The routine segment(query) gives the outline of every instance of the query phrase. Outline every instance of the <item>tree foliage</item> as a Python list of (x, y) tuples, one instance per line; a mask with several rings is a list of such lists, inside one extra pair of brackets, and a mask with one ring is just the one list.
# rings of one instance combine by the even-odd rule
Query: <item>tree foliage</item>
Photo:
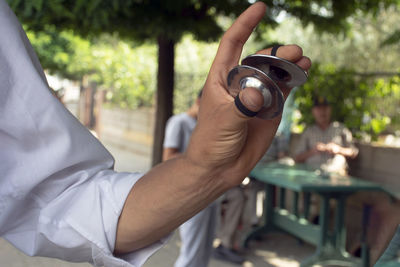
[(298, 117), (296, 131), (313, 122), (311, 114), (312, 95), (320, 93), (330, 99), (333, 105), (334, 113), (334, 119), (345, 123), (358, 138), (371, 136), (375, 139), (379, 133), (394, 133), (400, 130), (400, 121), (399, 111), (400, 95), (398, 94), (400, 66), (400, 51), (398, 46), (382, 46), (382, 40), (388, 37), (391, 33), (400, 23), (399, 11), (397, 7), (393, 6), (385, 9), (381, 8), (377, 14), (367, 14), (357, 13), (351, 17), (352, 28), (347, 34), (318, 33), (313, 25), (303, 27), (300, 20), (287, 16), (276, 29), (265, 32), (262, 37), (269, 40), (279, 40), (284, 43), (296, 43), (302, 46), (304, 53), (312, 58), (313, 66), (309, 74), (309, 81), (296, 92), (296, 102), (301, 112), (301, 117)]
[(381, 43), (386, 46), (387, 45), (391, 45), (396, 44), (400, 42), (400, 30), (396, 30)]
[(193, 39), (192, 35), (186, 35), (177, 46), (177, 51), (175, 60), (176, 62), (176, 70), (175, 75), (176, 79), (174, 94), (174, 113), (184, 112), (197, 97), (198, 92), (202, 89), (212, 62), (216, 52), (218, 44), (217, 42), (210, 43), (199, 42)]
[(72, 45), (74, 41), (75, 36), (71, 33), (65, 31), (60, 33), (54, 29), (54, 27), (47, 25), (44, 31), (38, 32), (27, 31), (27, 35), (38, 56), (43, 68), (47, 70), (52, 74), (56, 74), (61, 76), (67, 78), (75, 80), (79, 79), (79, 75), (83, 75), (85, 73), (80, 73), (75, 75), (67, 70), (71, 64), (71, 60), (75, 53), (75, 47)]
[(347, 68), (337, 68), (332, 65), (326, 65), (314, 64), (309, 72), (312, 72), (307, 83), (303, 85), (301, 89), (296, 91), (295, 100), (297, 106), (301, 113), (298, 123), (309, 125), (314, 122), (311, 111), (312, 107), (312, 99), (316, 96), (321, 96), (326, 97), (328, 101), (332, 106), (332, 120), (343, 122), (358, 138), (370, 136), (374, 139), (392, 123), (392, 130), (399, 126), (399, 115), (400, 89), (400, 76), (395, 76), (388, 80), (361, 76), (352, 70)]
[(107, 43), (96, 44), (93, 52), (102, 64), (99, 67), (100, 70), (95, 77), (94, 77), (103, 88), (109, 90), (109, 100), (114, 104), (124, 108), (134, 108), (146, 106), (152, 106), (154, 103), (154, 94), (156, 86), (156, 66), (155, 62), (156, 54), (156, 47), (153, 45), (144, 45), (133, 48), (127, 43), (122, 41), (118, 41), (112, 47)]
[(399, 10), (393, 6), (387, 9), (381, 9), (376, 16), (358, 13), (352, 16), (351, 21), (352, 27), (351, 31), (346, 34), (318, 33), (312, 24), (307, 27), (303, 27), (300, 21), (292, 17), (286, 17), (275, 30), (266, 31), (262, 37), (269, 40), (278, 41), (285, 43), (295, 43), (300, 45), (303, 49), (305, 54), (309, 56), (313, 62), (318, 62), (322, 64), (333, 64), (339, 67), (345, 67), (363, 73), (386, 73), (399, 71), (400, 67), (400, 46), (382, 46), (382, 41), (389, 37), (394, 28), (400, 25), (400, 21)]
[[(234, 6), (227, 1), (152, 1), (138, 0), (124, 1), (120, 0), (110, 1), (87, 0), (69, 1), (48, 1), (36, 0), (28, 1), (16, 0), (8, 2), (16, 12), (20, 20), (35, 31), (42, 31), (45, 25), (54, 25), (59, 29), (71, 29), (83, 36), (95, 36), (105, 32), (111, 33), (118, 32), (120, 36), (130, 39), (144, 40), (145, 39), (156, 40), (158, 36), (162, 35), (174, 40), (179, 40), (186, 31), (192, 33), (201, 40), (207, 40), (218, 37), (221, 31), (215, 21), (214, 13), (227, 12)], [(240, 4), (235, 7), (243, 10), (245, 1)]]
[[(8, 0), (20, 20), (35, 32), (43, 31), (47, 25), (53, 25), (58, 31), (67, 30), (72, 30), (82, 36), (97, 36), (102, 33), (118, 33), (121, 37), (143, 41), (147, 40), (157, 41), (159, 49), (157, 83), (157, 104), (153, 164), (158, 163), (161, 159), (162, 142), (166, 120), (172, 113), (172, 102), (174, 83), (174, 49), (175, 45), (185, 33), (191, 33), (196, 39), (208, 41), (218, 39), (223, 29), (217, 22), (217, 18), (222, 15), (235, 17), (239, 14), (250, 4), (248, 0), (127, 0), (102, 1), (98, 0), (60, 0), (54, 1), (32, 0)], [(383, 2), (374, 0), (264, 0), (269, 7), (269, 11), (257, 31), (262, 32), (268, 27), (277, 25), (276, 17), (283, 12), (300, 19), (304, 25), (312, 24), (320, 31), (340, 32), (349, 28), (348, 17), (358, 11), (376, 13), (382, 5), (387, 6), (397, 4), (399, 0), (388, 0)]]
[[(139, 39), (154, 39), (160, 35), (164, 35), (173, 40), (179, 40), (184, 33), (190, 32), (200, 40), (208, 40), (217, 38), (222, 30), (216, 19), (220, 15), (237, 16), (254, 1), (242, 0), (157, 0), (118, 0), (110, 1), (88, 0), (66, 0), (54, 1), (32, 0), (28, 1), (20, 0), (8, 0), (11, 6), (17, 13), (21, 20), (35, 30), (42, 30), (45, 25), (52, 24), (61, 29), (72, 29), (83, 35), (96, 35), (106, 32), (118, 32), (122, 36)], [(398, 0), (377, 1), (373, 0), (309, 0), (305, 1), (295, 0), (264, 0), (269, 9), (264, 21), (264, 25), (277, 25), (276, 19), (280, 13), (284, 12), (300, 19), (304, 25), (314, 24), (317, 30), (324, 32), (337, 32), (349, 28), (350, 22), (346, 19), (359, 11), (367, 13), (378, 14), (380, 8), (399, 4)]]
[(112, 103), (124, 108), (134, 108), (142, 106), (152, 106), (154, 94), (156, 65), (155, 61), (156, 55), (156, 50), (154, 45), (145, 44), (138, 46), (133, 46), (131, 41), (128, 43), (119, 39), (117, 36), (104, 35), (91, 42), (75, 35), (70, 31), (55, 32), (53, 28), (48, 27), (45, 32), (36, 32), (27, 31), (28, 38), (39, 56), (43, 68), (53, 74), (66, 78), (74, 80), (80, 80), (84, 77), (89, 80), (98, 84), (100, 89), (104, 89), (108, 91), (108, 100)]

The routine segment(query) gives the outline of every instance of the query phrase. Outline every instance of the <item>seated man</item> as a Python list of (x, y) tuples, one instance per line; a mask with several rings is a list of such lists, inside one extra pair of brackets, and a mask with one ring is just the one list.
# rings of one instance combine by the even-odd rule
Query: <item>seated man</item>
[[(332, 109), (326, 98), (322, 97), (315, 97), (313, 103), (312, 114), (315, 120), (315, 124), (308, 127), (306, 129), (302, 134), (296, 151), (297, 152), (295, 158), (296, 163), (305, 163), (317, 169), (320, 169), (325, 172), (334, 172), (343, 175), (347, 174), (347, 158), (355, 158), (358, 153), (358, 149), (352, 144), (352, 134), (345, 126), (338, 122), (331, 122), (331, 113)], [(312, 202), (316, 204), (312, 206), (311, 214), (313, 223), (318, 223), (319, 206), (317, 200), (313, 197)]]
[(303, 132), (296, 151), (295, 161), (298, 163), (306, 163), (316, 168), (320, 168), (325, 171), (343, 174), (347, 174), (347, 159), (356, 157), (358, 153), (358, 149), (352, 144), (352, 134), (345, 126), (338, 122), (331, 122), (331, 107), (327, 100), (323, 97), (319, 97), (314, 99), (312, 114), (315, 120), (315, 124), (309, 127)]
[[(327, 172), (335, 172), (341, 174), (347, 174), (347, 159), (356, 157), (359, 151), (353, 146), (351, 132), (341, 124), (337, 122), (331, 122), (331, 107), (325, 98), (315, 98), (312, 113), (315, 119), (315, 124), (307, 128), (302, 135), (297, 149), (296, 162), (303, 162)], [(387, 260), (391, 260), (397, 257), (400, 245), (400, 231), (393, 226), (398, 224), (398, 220), (392, 218), (386, 217), (386, 214), (393, 214), (395, 208), (389, 212), (378, 212), (375, 216), (374, 221), (378, 223), (369, 231), (368, 235), (371, 242), (370, 253), (370, 258), (371, 262), (375, 261), (383, 251), (393, 234), (393, 239), (375, 266), (383, 266)], [(315, 216), (319, 212), (314, 210), (314, 215), (313, 221), (318, 222), (318, 216)], [(316, 204), (313, 208), (317, 208)]]

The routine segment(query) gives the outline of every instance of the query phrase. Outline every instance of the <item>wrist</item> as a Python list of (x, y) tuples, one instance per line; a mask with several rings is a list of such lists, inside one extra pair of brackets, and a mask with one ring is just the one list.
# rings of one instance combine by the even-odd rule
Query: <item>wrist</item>
[(321, 152), (317, 147), (314, 147), (314, 148), (310, 150), (309, 154), (311, 155), (309, 156), (313, 156)]
[[(126, 253), (144, 247), (158, 240), (166, 235), (188, 219), (206, 207), (228, 189), (219, 176), (219, 172), (194, 163), (184, 155), (182, 155), (162, 163), (153, 168), (140, 179), (136, 183), (126, 199), (124, 207), (119, 220), (117, 244), (115, 250), (119, 253)], [(142, 214), (138, 217), (134, 217), (135, 214)]]
[(191, 179), (193, 183), (197, 185), (197, 190), (204, 192), (212, 192), (218, 196), (230, 188), (230, 186), (226, 183), (224, 181), (223, 177), (225, 168), (218, 166), (213, 166), (205, 164), (200, 163), (189, 156), (185, 152), (179, 159), (183, 167), (188, 170), (188, 175), (189, 179)]

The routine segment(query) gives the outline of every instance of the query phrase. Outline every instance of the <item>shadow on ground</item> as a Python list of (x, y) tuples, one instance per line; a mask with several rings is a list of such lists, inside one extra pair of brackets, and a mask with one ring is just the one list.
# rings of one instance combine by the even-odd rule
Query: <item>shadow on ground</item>
[[(263, 241), (255, 241), (250, 243), (249, 249), (244, 251), (243, 255), (247, 260), (242, 266), (247, 267), (295, 267), (300, 265), (300, 261), (313, 254), (315, 247), (307, 244), (300, 244), (297, 239), (283, 233), (271, 233), (265, 237)], [(173, 265), (179, 253), (180, 241), (178, 232), (175, 233), (169, 242), (160, 250), (150, 258), (144, 266), (145, 267), (174, 266)], [(240, 266), (239, 265), (214, 259), (212, 259), (208, 267), (227, 267)]]

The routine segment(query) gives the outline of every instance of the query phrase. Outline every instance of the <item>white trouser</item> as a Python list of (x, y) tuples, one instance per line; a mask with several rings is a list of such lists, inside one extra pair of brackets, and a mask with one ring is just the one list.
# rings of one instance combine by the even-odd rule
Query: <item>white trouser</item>
[(237, 232), (238, 228), (243, 212), (245, 201), (245, 197), (243, 189), (238, 186), (229, 190), (224, 194), (224, 198), (227, 202), (223, 206), (225, 211), (224, 215), (221, 219), (219, 227), (218, 236), (223, 246), (229, 248), (234, 248), (235, 243), (240, 237)]
[(174, 266), (177, 267), (206, 267), (210, 259), (213, 247), (213, 242), (215, 235), (217, 220), (218, 205), (214, 202), (183, 224), (179, 228), (182, 245), (181, 244), (180, 254)]

